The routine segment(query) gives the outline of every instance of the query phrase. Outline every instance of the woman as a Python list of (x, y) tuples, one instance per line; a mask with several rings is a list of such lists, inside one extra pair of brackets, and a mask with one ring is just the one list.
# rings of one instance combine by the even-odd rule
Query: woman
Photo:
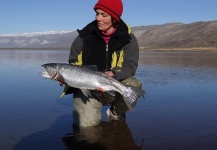
[[(135, 36), (131, 33), (130, 29), (123, 21), (120, 17), (121, 17), (123, 9), (123, 5), (121, 0), (99, 0), (94, 7), (96, 14), (95, 20), (89, 24), (81, 30), (77, 30), (79, 34), (72, 44), (69, 59), (69, 63), (76, 65), (96, 65), (99, 71), (105, 72), (108, 76), (113, 77), (121, 81), (125, 84), (137, 87), (141, 87), (141, 83), (135, 78), (132, 76), (136, 74), (135, 73), (138, 66), (139, 52), (139, 48)], [(115, 120), (124, 119), (125, 113), (128, 109), (122, 98), (118, 93), (115, 97), (104, 92), (98, 91), (93, 91), (91, 94), (95, 96), (90, 98), (83, 95), (81, 91), (77, 89), (78, 90), (73, 90), (73, 107), (74, 125), (79, 126), (91, 126), (96, 125), (100, 122), (101, 118), (101, 111), (102, 105), (111, 105), (111, 108), (106, 111), (108, 117)]]

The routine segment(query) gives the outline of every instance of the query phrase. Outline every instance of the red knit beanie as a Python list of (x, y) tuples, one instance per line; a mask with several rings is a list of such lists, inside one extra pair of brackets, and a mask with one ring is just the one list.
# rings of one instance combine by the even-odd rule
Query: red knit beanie
[(123, 5), (121, 0), (98, 0), (97, 4), (94, 6), (94, 10), (99, 9), (100, 9), (108, 13), (113, 18), (118, 22), (120, 21), (120, 18), (122, 14), (123, 10)]

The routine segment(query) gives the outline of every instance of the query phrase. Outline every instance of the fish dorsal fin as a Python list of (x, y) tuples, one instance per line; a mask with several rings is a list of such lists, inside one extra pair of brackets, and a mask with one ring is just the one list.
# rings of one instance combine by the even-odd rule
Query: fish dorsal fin
[(86, 66), (82, 66), (84, 67), (94, 71), (98, 71), (98, 69), (96, 65), (84, 65)]

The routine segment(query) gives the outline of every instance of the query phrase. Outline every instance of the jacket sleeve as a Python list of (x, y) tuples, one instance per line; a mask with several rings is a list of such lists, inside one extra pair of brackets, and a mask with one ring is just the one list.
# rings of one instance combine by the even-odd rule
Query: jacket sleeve
[(114, 71), (116, 79), (123, 80), (135, 75), (136, 71), (138, 67), (139, 53), (139, 48), (136, 37), (131, 33), (130, 35), (131, 37), (130, 42), (128, 43), (123, 47), (124, 53), (122, 65), (122, 67), (116, 67), (112, 68), (112, 71)]
[(73, 42), (71, 46), (69, 58), (68, 62), (71, 64), (78, 65), (82, 65), (82, 50), (84, 42), (83, 42), (82, 38), (78, 35)]

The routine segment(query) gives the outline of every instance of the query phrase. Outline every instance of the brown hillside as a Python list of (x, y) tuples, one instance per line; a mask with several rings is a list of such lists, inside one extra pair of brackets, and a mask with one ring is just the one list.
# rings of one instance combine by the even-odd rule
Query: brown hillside
[(162, 25), (156, 26), (136, 27), (132, 28), (134, 33), (138, 40), (139, 45), (140, 47), (151, 48), (187, 48), (202, 47), (200, 48), (207, 47), (211, 47), (209, 48), (216, 47), (217, 49), (217, 21), (212, 21), (208, 22), (197, 22), (189, 24), (173, 23)]

